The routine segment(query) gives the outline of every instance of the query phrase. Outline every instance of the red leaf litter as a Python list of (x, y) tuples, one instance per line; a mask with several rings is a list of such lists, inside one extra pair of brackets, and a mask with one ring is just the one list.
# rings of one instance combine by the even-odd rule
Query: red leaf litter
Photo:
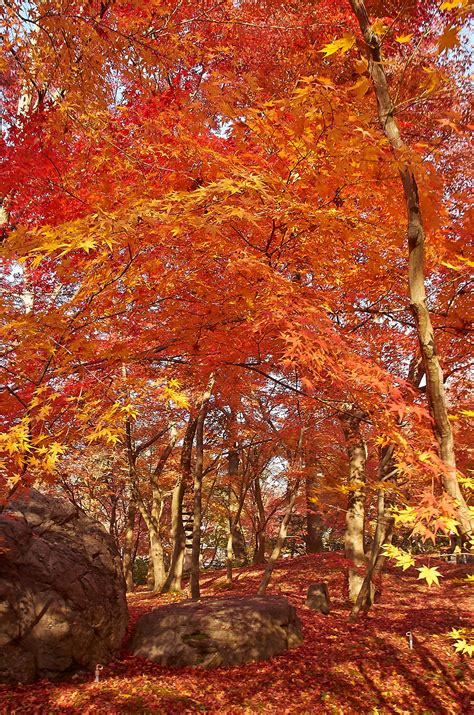
[[(100, 683), (94, 683), (94, 673), (82, 673), (59, 683), (42, 680), (30, 685), (0, 686), (0, 713), (54, 714), (59, 713), (230, 713), (269, 713), (277, 715), (303, 713), (439, 714), (474, 713), (474, 702), (470, 696), (472, 681), (472, 661), (454, 651), (448, 631), (471, 625), (472, 603), (469, 599), (469, 584), (464, 578), (469, 567), (441, 565), (441, 587), (430, 588), (416, 579), (417, 572), (391, 569), (384, 575), (382, 597), (369, 614), (354, 624), (348, 624), (349, 605), (344, 599), (344, 564), (336, 553), (295, 558), (277, 565), (268, 593), (285, 595), (296, 607), (304, 629), (304, 643), (299, 647), (266, 662), (254, 662), (238, 667), (207, 670), (195, 668), (171, 669), (128, 655), (126, 642), (120, 658), (103, 667)], [(140, 589), (130, 597), (130, 635), (139, 616), (153, 608), (185, 596), (154, 595)], [(313, 612), (303, 604), (309, 583), (322, 580), (328, 581), (332, 602), (332, 612), (327, 616)], [(233, 595), (254, 594), (262, 573), (260, 566), (236, 569)], [(224, 572), (214, 571), (203, 575), (203, 596), (226, 596)], [(407, 632), (413, 633), (413, 650), (409, 648)]]

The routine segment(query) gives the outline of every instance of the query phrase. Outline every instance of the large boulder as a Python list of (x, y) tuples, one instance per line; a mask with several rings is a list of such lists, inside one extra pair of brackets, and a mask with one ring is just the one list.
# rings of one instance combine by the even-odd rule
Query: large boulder
[(294, 607), (283, 597), (266, 596), (262, 597), (237, 597), (221, 599), (207, 599), (197, 602), (187, 602), (167, 605), (152, 611), (139, 619), (131, 645), (132, 653), (166, 666), (196, 666), (209, 667), (237, 665), (249, 661), (267, 659), (297, 645), (302, 641), (301, 626)]
[(0, 517), (0, 682), (31, 682), (40, 677), (58, 678), (80, 669), (93, 669), (96, 664), (108, 662), (121, 646), (128, 620), (124, 581), (119, 557), (112, 538), (102, 528), (65, 500), (49, 498), (31, 489), (25, 495), (10, 502)]

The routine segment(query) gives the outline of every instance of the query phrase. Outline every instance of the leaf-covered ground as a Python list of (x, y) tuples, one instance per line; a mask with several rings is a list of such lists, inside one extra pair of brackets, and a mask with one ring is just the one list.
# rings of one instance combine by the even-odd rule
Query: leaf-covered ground
[[(104, 668), (100, 683), (94, 683), (91, 673), (60, 683), (41, 681), (29, 686), (0, 687), (0, 713), (9, 713), (210, 713), (371, 713), (375, 714), (404, 713), (469, 713), (474, 711), (474, 701), (470, 700), (470, 685), (473, 681), (472, 665), (468, 658), (455, 653), (447, 634), (453, 628), (470, 625), (469, 584), (462, 578), (468, 568), (451, 565), (441, 566), (441, 587), (428, 589), (426, 584), (416, 580), (417, 571), (390, 570), (384, 577), (382, 598), (365, 618), (353, 625), (347, 624), (348, 606), (343, 597), (344, 583), (342, 559), (333, 554), (308, 556), (278, 563), (268, 593), (283, 593), (296, 606), (304, 627), (305, 641), (300, 647), (266, 662), (251, 663), (240, 667), (209, 670), (164, 668), (127, 655), (125, 648), (122, 657)], [(332, 613), (328, 616), (316, 614), (303, 605), (308, 584), (320, 580), (328, 581), (332, 598)], [(143, 590), (130, 597), (130, 633), (136, 618), (152, 608), (178, 597), (152, 596)], [(237, 569), (234, 594), (254, 593), (261, 574), (260, 568)], [(213, 572), (203, 577), (203, 595), (225, 595), (223, 572)], [(414, 633), (414, 649), (409, 650), (406, 631)]]

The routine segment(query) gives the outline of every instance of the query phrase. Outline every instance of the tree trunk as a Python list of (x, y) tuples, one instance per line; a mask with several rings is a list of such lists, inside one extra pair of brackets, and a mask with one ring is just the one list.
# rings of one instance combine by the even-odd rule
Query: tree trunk
[(150, 541), (150, 553), (153, 563), (154, 584), (153, 589), (154, 592), (159, 592), (163, 585), (166, 575), (164, 561), (164, 553), (160, 533), (160, 526), (162, 514), (164, 506), (161, 494), (156, 485), (152, 489), (152, 500), (150, 517), (147, 523)]
[(318, 500), (319, 474), (316, 465), (312, 464), (305, 478), (306, 502), (306, 533), (305, 537), (306, 547), (306, 552), (309, 554), (322, 552), (324, 548), (322, 537), (322, 521), (317, 504)]
[(154, 576), (153, 561), (153, 557), (151, 551), (151, 544), (149, 547), (149, 558), (147, 572), (147, 588), (150, 592), (154, 590)]
[[(292, 492), (288, 491), (290, 497), (288, 505), (281, 523), (277, 540), (269, 559), (263, 576), (256, 595), (261, 596), (265, 594), (273, 572), (274, 566), (279, 557), (287, 535), (288, 526), (297, 497), (300, 484), (300, 479), (298, 476)], [(302, 451), (304, 428), (301, 428), (300, 431), (297, 450), (295, 456), (295, 461), (297, 458), (300, 471), (303, 464)]]
[(190, 417), (184, 438), (181, 454), (181, 473), (178, 482), (174, 488), (172, 493), (171, 520), (171, 528), (173, 543), (173, 548), (170, 566), (165, 582), (162, 588), (162, 592), (179, 592), (182, 588), (182, 576), (184, 559), (186, 544), (185, 532), (182, 517), (182, 507), (185, 488), (189, 480), (191, 469), (192, 446), (197, 424), (197, 418)]
[(202, 492), (203, 470), (203, 458), (204, 448), (203, 444), (204, 424), (210, 392), (210, 389), (202, 404), (196, 427), (196, 456), (194, 482), (194, 502), (193, 519), (192, 550), (190, 579), (192, 600), (199, 600), (200, 596), (200, 557), (202, 514)]
[(366, 45), (369, 62), (369, 67), (377, 99), (380, 124), (394, 151), (395, 156), (400, 166), (399, 170), (405, 198), (408, 222), (407, 239), (409, 256), (408, 276), (410, 299), (410, 307), (415, 319), (421, 354), (427, 383), (426, 391), (430, 413), (433, 421), (434, 433), (439, 445), (440, 456), (446, 468), (441, 475), (444, 488), (458, 503), (457, 517), (463, 534), (473, 533), (474, 527), (474, 518), (470, 516), (468, 508), (457, 479), (453, 434), (448, 416), (443, 375), (437, 351), (434, 332), (426, 300), (424, 268), (425, 237), (417, 184), (413, 171), (404, 156), (407, 149), (402, 138), (395, 115), (395, 108), (391, 99), (380, 50), (380, 39), (371, 27), (364, 0), (349, 0), (351, 6), (360, 26)]
[(388, 511), (385, 517), (385, 521), (387, 525), (383, 538), (376, 551), (373, 559), (370, 564), (357, 597), (350, 614), (349, 620), (353, 622), (357, 619), (358, 615), (361, 610), (368, 611), (373, 602), (372, 591), (373, 580), (376, 575), (381, 572), (386, 558), (381, 549), (384, 543), (388, 543), (391, 541), (393, 528), (393, 519)]
[(253, 490), (258, 513), (256, 526), (255, 539), (255, 548), (253, 558), (253, 564), (256, 565), (265, 563), (265, 552), (266, 538), (265, 529), (266, 525), (265, 512), (261, 491), (260, 477), (257, 475), (253, 483)]
[(133, 591), (134, 586), (133, 575), (133, 560), (134, 538), (134, 532), (136, 509), (135, 503), (131, 500), (129, 503), (127, 514), (127, 525), (124, 539), (123, 558), (123, 569), (127, 590), (129, 592)]
[(237, 450), (234, 446), (229, 452), (228, 457), (228, 475), (229, 479), (228, 494), (228, 507), (229, 511), (228, 522), (228, 533), (226, 555), (226, 583), (232, 586), (233, 577), (232, 573), (234, 556), (234, 538), (236, 526), (236, 517), (238, 509), (237, 501), (234, 490), (236, 478), (238, 474), (239, 460), (239, 455)]
[(158, 592), (160, 591), (165, 580), (166, 575), (164, 561), (164, 554), (162, 542), (158, 532), (152, 525), (149, 529), (150, 549), (150, 557), (152, 562), (153, 578), (153, 592)]
[[(368, 568), (350, 615), (350, 620), (355, 621), (361, 609), (367, 612), (374, 601), (375, 589), (373, 579), (382, 570), (385, 560), (382, 550), (384, 543), (391, 541), (394, 524), (394, 519), (390, 509), (391, 505), (386, 496), (385, 488), (381, 487), (378, 492), (377, 507), (377, 519), (374, 537), (372, 544)], [(382, 448), (380, 458), (378, 477), (380, 482), (387, 482), (397, 475), (397, 469), (394, 459), (395, 446), (391, 444)]]
[(263, 596), (265, 593), (271, 578), (275, 564), (279, 557), (286, 538), (288, 525), (296, 500), (299, 486), (299, 482), (298, 480), (292, 493), (285, 513), (281, 523), (277, 540), (267, 564), (266, 568), (256, 595)]
[(186, 543), (186, 537), (182, 519), (182, 506), (184, 494), (184, 484), (181, 477), (179, 482), (174, 488), (172, 493), (171, 516), (171, 530), (173, 542), (173, 547), (169, 569), (164, 585), (163, 583), (162, 592), (180, 592), (182, 589), (182, 577)]
[(353, 563), (356, 568), (350, 568), (348, 574), (349, 600), (355, 603), (364, 579), (361, 569), (366, 565), (366, 559), (364, 545), (365, 513), (365, 482), (366, 446), (360, 431), (360, 424), (364, 414), (357, 407), (349, 406), (346, 413), (340, 417), (347, 442), (347, 449), (349, 461), (349, 477), (348, 481), (349, 491), (348, 506), (346, 516), (345, 547), (345, 556)]

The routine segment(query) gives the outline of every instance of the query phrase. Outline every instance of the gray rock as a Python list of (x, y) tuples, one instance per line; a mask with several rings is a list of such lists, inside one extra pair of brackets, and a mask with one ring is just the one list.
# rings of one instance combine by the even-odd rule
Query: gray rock
[(262, 660), (270, 658), (300, 644), (302, 640), (300, 623), (294, 607), (283, 597), (264, 596), (260, 597), (237, 597), (221, 599), (205, 599), (201, 601), (172, 604), (153, 610), (139, 619), (131, 645), (132, 653), (166, 666), (200, 666), (204, 667), (231, 666), (254, 660)]
[(330, 600), (328, 588), (325, 582), (310, 584), (305, 605), (312, 609), (317, 611), (325, 615), (328, 615), (330, 611)]
[(108, 662), (121, 646), (128, 620), (124, 581), (119, 557), (112, 538), (102, 528), (65, 500), (48, 498), (33, 489), (10, 502), (0, 517), (0, 682), (31, 682), (40, 677), (58, 678), (80, 669), (93, 669), (96, 664)]

